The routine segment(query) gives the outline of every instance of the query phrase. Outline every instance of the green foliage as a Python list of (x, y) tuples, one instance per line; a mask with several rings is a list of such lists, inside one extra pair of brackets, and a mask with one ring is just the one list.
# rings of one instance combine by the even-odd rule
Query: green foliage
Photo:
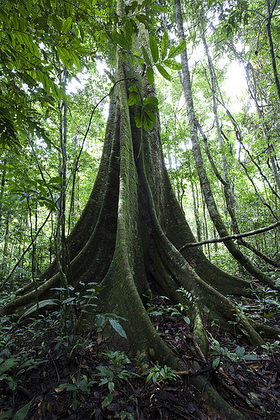
[(159, 51), (156, 39), (154, 39), (156, 38), (152, 35), (149, 36), (149, 41), (150, 49), (154, 63), (157, 63), (159, 59)]
[[(65, 19), (58, 10), (59, 6), (57, 2), (52, 2), (47, 5), (42, 1), (29, 1), (22, 4), (15, 2), (3, 2), (0, 15), (1, 41), (1, 72), (2, 76), (0, 98), (0, 106), (2, 110), (0, 122), (1, 128), (1, 145), (19, 145), (19, 135), (25, 135), (24, 128), (32, 133), (36, 132), (45, 138), (44, 128), (38, 123), (39, 115), (35, 106), (39, 105), (45, 111), (52, 110), (57, 100), (65, 99), (64, 89), (54, 77), (56, 67), (52, 64), (52, 60), (56, 55), (70, 71), (74, 68), (80, 69), (80, 62), (78, 56), (82, 51), (78, 26), (70, 15)], [(73, 10), (68, 9), (66, 13), (71, 14)]]
[(46, 307), (57, 305), (59, 304), (59, 301), (55, 299), (44, 299), (46, 300), (41, 300), (41, 301), (33, 305), (23, 313), (23, 314), (19, 319), (19, 323), (23, 318), (27, 317), (35, 312), (40, 309)]
[(226, 347), (221, 346), (217, 340), (211, 336), (210, 353), (210, 359), (212, 360), (212, 364), (213, 370), (217, 369), (221, 361), (230, 367), (230, 361), (235, 362), (241, 359), (251, 361), (255, 361), (259, 360), (259, 356), (254, 353), (246, 353), (245, 348), (240, 346), (237, 346), (234, 352), (229, 351)]
[(158, 363), (152, 368), (147, 371), (147, 376), (146, 380), (147, 384), (151, 379), (154, 384), (156, 383), (161, 384), (161, 383), (165, 385), (169, 382), (171, 381), (175, 381), (180, 378), (176, 371), (174, 370), (170, 367), (166, 365), (165, 364), (162, 368)]
[(105, 407), (111, 403), (113, 399), (113, 392), (119, 384), (122, 380), (126, 381), (132, 376), (139, 376), (133, 372), (127, 370), (125, 366), (131, 362), (124, 352), (116, 351), (107, 351), (102, 354), (107, 357), (111, 363), (111, 367), (105, 366), (97, 366), (98, 373), (93, 376), (96, 378), (100, 378), (99, 382), (99, 386), (107, 385), (109, 393), (108, 394), (103, 401), (102, 406)]
[[(280, 341), (279, 340), (275, 340), (273, 343), (269, 342), (264, 343), (266, 344), (261, 345), (261, 347), (267, 354), (272, 355), (276, 352), (278, 352), (278, 349)], [(278, 336), (279, 337), (280, 339), (280, 336)]]
[(93, 384), (97, 383), (94, 379), (88, 380), (88, 378), (86, 375), (82, 375), (77, 378), (76, 380), (74, 376), (71, 376), (71, 382), (73, 383), (65, 383), (60, 385), (59, 387), (62, 388), (66, 389), (68, 391), (72, 392), (72, 401), (71, 406), (74, 411), (76, 411), (79, 405), (77, 398), (78, 394), (82, 392), (86, 392), (89, 396), (90, 390)]
[(102, 331), (103, 327), (104, 329), (105, 327), (108, 322), (114, 330), (123, 338), (127, 338), (125, 331), (121, 325), (119, 321), (119, 320), (126, 321), (126, 319), (117, 315), (113, 313), (108, 313), (104, 314), (97, 314), (96, 316), (95, 323), (97, 330), (98, 331)]
[[(45, 363), (44, 355), (45, 351), (42, 345), (37, 345), (37, 339), (38, 337), (35, 323), (27, 328), (25, 327), (20, 328), (17, 324), (13, 324), (9, 317), (1, 317), (0, 324), (0, 381), (4, 383), (6, 388), (8, 388), (12, 391), (13, 395), (18, 385), (20, 385), (29, 371), (36, 369), (41, 365)], [(33, 401), (32, 399), (30, 402), (22, 407), (15, 413), (13, 409), (12, 409), (0, 414), (0, 418), (11, 418), (19, 420), (25, 419)], [(21, 336), (28, 341), (28, 345), (33, 342), (34, 348), (22, 346)]]
[(0, 414), (0, 419), (8, 419), (12, 418), (14, 420), (24, 420), (26, 417), (33, 401), (32, 399), (30, 402), (26, 404), (21, 408), (14, 414), (13, 413), (13, 409), (11, 409), (7, 411)]

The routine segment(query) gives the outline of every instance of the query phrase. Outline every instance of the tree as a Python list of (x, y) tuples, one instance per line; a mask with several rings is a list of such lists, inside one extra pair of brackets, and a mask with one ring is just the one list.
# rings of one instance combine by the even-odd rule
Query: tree
[[(159, 118), (156, 108), (156, 94), (140, 66), (132, 65), (131, 51), (139, 51), (139, 43), (148, 51), (150, 45), (153, 61), (167, 57), (168, 50), (164, 40), (160, 50), (152, 37), (148, 41), (146, 29), (141, 24), (136, 29), (136, 33), (132, 34), (126, 26), (129, 34), (119, 32), (122, 47), (127, 42), (130, 47), (128, 53), (119, 45), (117, 54), (115, 80), (110, 99), (110, 107), (103, 151), (99, 171), (89, 200), (80, 218), (67, 240), (73, 289), (86, 296), (94, 281), (101, 286), (96, 307), (90, 305), (95, 300), (91, 299), (81, 313), (76, 328), (81, 329), (93, 328), (96, 314), (114, 313), (119, 318), (125, 332), (124, 339), (131, 352), (143, 366), (151, 359), (179, 370), (198, 370), (199, 366), (196, 361), (189, 367), (176, 357), (154, 328), (145, 307), (155, 294), (165, 295), (175, 303), (181, 303), (188, 306), (188, 312), (193, 324), (193, 339), (199, 349), (198, 358), (207, 353), (208, 347), (204, 326), (211, 319), (219, 319), (221, 327), (230, 328), (229, 321), (238, 322), (238, 328), (247, 333), (251, 342), (257, 345), (263, 344), (263, 340), (259, 334), (262, 330), (273, 336), (280, 332), (248, 320), (238, 308), (225, 297), (228, 293), (250, 295), (250, 284), (223, 272), (209, 262), (200, 249), (188, 249), (180, 254), (179, 249), (187, 242), (195, 242), (194, 238), (172, 190), (163, 159), (161, 146)], [(22, 295), (1, 310), (2, 314), (22, 314), (34, 304), (36, 295), (42, 303), (56, 303), (60, 293), (57, 289), (64, 285), (55, 261), (43, 274), (36, 290), (31, 283), (22, 290)], [(216, 409), (225, 418), (240, 419), (244, 417), (225, 402), (207, 382), (203, 375), (193, 375), (190, 380), (202, 393), (206, 403)], [(131, 8), (124, 8), (120, 0), (116, 11), (121, 23), (127, 22)], [(146, 57), (147, 61), (151, 62), (151, 57)]]

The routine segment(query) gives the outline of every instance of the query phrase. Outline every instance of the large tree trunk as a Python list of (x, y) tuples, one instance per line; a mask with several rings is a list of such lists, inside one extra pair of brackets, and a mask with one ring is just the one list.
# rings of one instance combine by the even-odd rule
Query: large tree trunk
[[(176, 369), (197, 369), (197, 363), (187, 367), (177, 357), (157, 333), (144, 307), (154, 294), (166, 295), (174, 303), (188, 304), (193, 327), (193, 338), (205, 355), (208, 348), (204, 325), (212, 319), (219, 320), (222, 327), (229, 328), (238, 317), (240, 330), (246, 331), (251, 342), (259, 345), (264, 342), (257, 331), (260, 326), (252, 326), (250, 322), (224, 295), (229, 293), (248, 294), (249, 283), (224, 273), (209, 262), (200, 249), (188, 249), (182, 254), (177, 250), (185, 244), (195, 240), (172, 189), (164, 163), (161, 146), (159, 121), (158, 115), (153, 129), (146, 131), (136, 128), (134, 117), (136, 106), (128, 107), (128, 87), (135, 83), (143, 98), (155, 95), (154, 89), (141, 74), (142, 70), (132, 67), (129, 60), (118, 59), (116, 73), (117, 86), (112, 93), (103, 153), (98, 175), (91, 195), (82, 215), (68, 239), (73, 286), (84, 295), (90, 282), (98, 282), (101, 287), (97, 308), (89, 306), (82, 312), (77, 324), (80, 329), (94, 328), (95, 315), (99, 313), (114, 313), (126, 319), (122, 324), (126, 332), (130, 351), (144, 365), (150, 359), (169, 365)], [(203, 376), (195, 375), (190, 380), (202, 393), (207, 403), (220, 412), (223, 418), (244, 418), (241, 414), (227, 404), (207, 382)], [(40, 300), (57, 296), (58, 292), (52, 289), (61, 285), (61, 279), (54, 262), (41, 277), (41, 284), (36, 290)], [(23, 290), (23, 295), (4, 308), (0, 312), (20, 314), (34, 303), (35, 292), (30, 285)], [(178, 290), (181, 286), (189, 293), (188, 297)]]

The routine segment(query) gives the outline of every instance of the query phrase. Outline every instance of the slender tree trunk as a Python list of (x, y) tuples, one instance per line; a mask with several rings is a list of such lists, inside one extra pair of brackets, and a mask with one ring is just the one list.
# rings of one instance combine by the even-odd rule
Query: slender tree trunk
[(4, 158), (3, 166), (4, 166), (1, 179), (0, 199), (0, 223), (3, 215), (3, 201), (5, 185), (6, 169), (6, 161)]
[(273, 71), (274, 78), (278, 96), (279, 101), (280, 99), (280, 86), (277, 69), (276, 61), (272, 36), (271, 31), (271, 22), (275, 8), (277, 4), (278, 0), (274, 0), (274, 3), (271, 11), (270, 0), (267, 0), (267, 12), (268, 14), (266, 28), (267, 28), (267, 32), (269, 43), (271, 60)]
[[(239, 230), (235, 212), (235, 198), (233, 195), (231, 188), (231, 182), (229, 176), (227, 159), (224, 150), (224, 144), (223, 140), (221, 127), (219, 119), (218, 111), (218, 107), (217, 100), (218, 94), (216, 86), (218, 82), (216, 78), (213, 63), (209, 51), (205, 36), (205, 23), (202, 17), (200, 19), (200, 32), (208, 62), (208, 65), (210, 76), (213, 107), (213, 111), (218, 139), (222, 156), (223, 170), (223, 183), (225, 199), (228, 212), (231, 218), (233, 230), (234, 233), (239, 233)], [(209, 148), (208, 149), (208, 158), (210, 153)]]
[[(192, 178), (192, 176), (190, 181), (191, 183), (192, 196), (193, 202), (193, 209), (195, 218), (197, 235), (197, 239), (200, 243), (201, 239), (202, 241), (201, 225), (199, 214), (199, 203), (197, 199), (196, 201), (195, 186)], [(188, 160), (189, 173), (191, 173), (191, 169), (189, 159)]]
[(8, 210), (6, 217), (5, 224), (5, 228), (4, 243), (2, 261), (2, 265), (1, 270), (2, 268), (2, 273), (6, 273), (9, 269), (9, 266), (7, 266), (7, 262), (6, 260), (8, 251), (9, 235), (10, 217), (10, 213)]
[[(208, 231), (208, 226), (206, 212), (206, 207), (204, 198), (202, 195), (202, 202), (203, 212), (204, 230), (204, 237), (207, 238), (206, 240), (208, 240), (209, 236)], [(207, 253), (206, 254), (211, 262), (211, 253), (209, 244), (206, 244), (205, 248), (207, 249)]]

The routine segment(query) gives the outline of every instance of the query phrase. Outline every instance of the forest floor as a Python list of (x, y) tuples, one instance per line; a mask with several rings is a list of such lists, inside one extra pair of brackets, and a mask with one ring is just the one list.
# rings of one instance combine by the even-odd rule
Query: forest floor
[[(74, 335), (70, 332), (62, 332), (58, 314), (54, 313), (47, 316), (40, 316), (30, 324), (24, 326), (13, 323), (8, 318), (2, 318), (0, 328), (0, 419), (12, 418), (16, 420), (87, 419), (99, 420), (106, 419), (150, 420), (177, 419), (220, 419), (204, 407), (200, 394), (189, 383), (189, 375), (177, 378), (174, 371), (154, 365), (145, 374), (138, 372), (137, 366), (126, 354), (111, 346), (108, 341), (104, 340), (100, 332), (84, 336)], [(207, 329), (209, 338), (209, 354), (206, 361), (199, 361), (201, 368), (211, 383), (228, 403), (236, 408), (248, 419), (280, 419), (280, 346), (278, 340), (267, 341), (264, 348), (253, 348), (244, 337), (224, 332), (213, 322)], [(188, 319), (184, 319), (179, 306), (171, 306), (168, 300), (159, 297), (149, 311), (157, 330), (179, 357), (191, 360), (197, 358), (192, 350), (194, 344)], [(266, 288), (260, 297), (253, 299), (241, 299), (236, 302), (245, 312), (255, 319), (280, 329), (280, 304), (276, 293)]]

